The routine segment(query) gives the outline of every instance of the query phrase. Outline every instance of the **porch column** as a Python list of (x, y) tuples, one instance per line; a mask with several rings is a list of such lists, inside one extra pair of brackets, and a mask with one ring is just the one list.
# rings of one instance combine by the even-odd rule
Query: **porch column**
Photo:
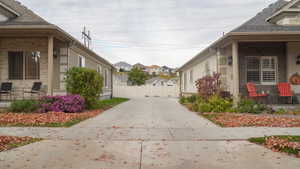
[(238, 42), (234, 41), (232, 44), (232, 59), (233, 75), (233, 79), (232, 83), (233, 87), (233, 92), (234, 102), (237, 103), (238, 103), (239, 99), (239, 61), (238, 46)]
[(53, 94), (53, 49), (54, 51), (53, 42), (53, 36), (49, 36), (48, 39), (48, 79), (47, 83), (48, 81), (47, 87), (48, 85), (47, 91), (47, 95), (48, 95), (52, 96)]

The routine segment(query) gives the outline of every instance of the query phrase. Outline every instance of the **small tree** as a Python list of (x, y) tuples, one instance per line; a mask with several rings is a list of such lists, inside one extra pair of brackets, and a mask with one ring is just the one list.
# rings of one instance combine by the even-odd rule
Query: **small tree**
[(97, 71), (90, 69), (84, 68), (74, 67), (70, 69), (69, 69), (67, 73), (66, 74), (66, 80), (65, 78), (67, 92), (73, 94), (78, 94), (84, 98), (85, 99), (86, 107), (89, 109), (93, 107), (102, 92), (103, 84), (103, 78)]
[(137, 86), (135, 85), (139, 86), (144, 85), (146, 80), (147, 80), (147, 76), (141, 69), (134, 67), (128, 74), (128, 83), (134, 86)]
[(197, 80), (196, 83), (196, 88), (197, 86), (199, 96), (200, 96), (207, 100), (210, 96), (217, 95), (219, 95), (221, 91), (221, 85), (220, 74), (218, 73), (213, 73), (213, 75), (208, 75), (202, 78)]

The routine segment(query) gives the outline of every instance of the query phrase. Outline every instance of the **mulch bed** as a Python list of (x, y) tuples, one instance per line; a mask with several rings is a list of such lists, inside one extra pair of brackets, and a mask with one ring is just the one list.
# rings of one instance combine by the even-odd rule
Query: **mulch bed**
[(269, 149), (270, 149), (275, 152), (281, 152), (296, 156), (298, 158), (300, 158), (300, 136), (269, 136), (271, 137), (257, 138), (252, 138), (248, 140), (251, 142), (256, 143), (264, 146)]
[(278, 116), (266, 115), (254, 115), (248, 114), (228, 113), (204, 113), (203, 116), (207, 118), (213, 122), (222, 126), (223, 127), (300, 127), (300, 116), (282, 117)]
[(102, 110), (91, 110), (93, 111), (88, 111), (81, 113), (66, 113), (58, 112), (38, 113), (1, 113), (0, 116), (0, 126), (47, 126), (47, 124), (60, 124), (62, 125), (69, 122), (83, 120), (94, 117), (104, 111)]
[(7, 150), (21, 146), (38, 141), (42, 140), (41, 139), (37, 139), (29, 137), (22, 137), (6, 136), (0, 136), (0, 152), (3, 151)]

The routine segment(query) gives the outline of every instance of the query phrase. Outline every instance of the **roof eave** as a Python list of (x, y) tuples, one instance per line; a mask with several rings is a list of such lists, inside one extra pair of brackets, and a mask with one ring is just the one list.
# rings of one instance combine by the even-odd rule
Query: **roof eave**
[(0, 6), (1, 6), (10, 12), (17, 16), (17, 17), (21, 15), (20, 14), (14, 10), (10, 8), (10, 7), (5, 4), (1, 2), (0, 1)]
[(279, 31), (277, 32), (232, 32), (228, 33), (203, 50), (195, 56), (192, 59), (187, 62), (177, 70), (177, 72), (181, 72), (184, 69), (199, 57), (206, 52), (212, 48), (216, 48), (219, 44), (220, 42), (225, 41), (234, 36), (239, 36), (263, 35), (300, 35), (300, 31)]
[(74, 44), (79, 46), (79, 47), (95, 56), (99, 57), (102, 61), (109, 65), (114, 70), (116, 70), (116, 68), (108, 61), (83, 45), (83, 44), (71, 35), (62, 29), (55, 25), (7, 25), (3, 26), (0, 26), (0, 30), (47, 30), (58, 31), (66, 40), (70, 41), (75, 42)]

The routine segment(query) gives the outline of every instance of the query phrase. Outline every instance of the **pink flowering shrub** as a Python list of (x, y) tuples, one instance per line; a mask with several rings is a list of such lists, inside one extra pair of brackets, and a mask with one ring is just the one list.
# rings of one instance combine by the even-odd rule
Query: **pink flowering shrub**
[(59, 112), (72, 113), (76, 113), (84, 111), (85, 107), (85, 100), (79, 95), (68, 95), (66, 96), (46, 96), (41, 98), (40, 101), (40, 107), (39, 112), (43, 113), (50, 112)]

